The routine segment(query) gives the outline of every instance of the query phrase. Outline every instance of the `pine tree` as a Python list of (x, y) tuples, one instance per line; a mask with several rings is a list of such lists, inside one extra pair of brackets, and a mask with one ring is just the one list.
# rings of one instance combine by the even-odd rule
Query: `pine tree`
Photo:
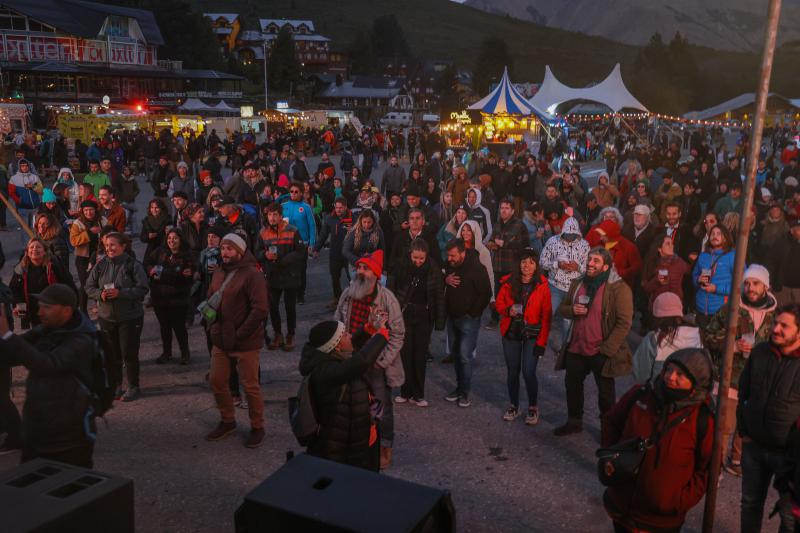
[(483, 95), (487, 93), (492, 82), (499, 82), (505, 67), (508, 67), (510, 75), (513, 67), (513, 59), (510, 54), (508, 46), (505, 40), (499, 37), (488, 37), (483, 41), (475, 63), (473, 78), (474, 89), (479, 95)]
[(289, 25), (285, 25), (281, 29), (276, 38), (269, 53), (268, 64), (268, 77), (270, 88), (279, 91), (288, 92), (293, 84), (296, 86), (301, 79), (301, 72), (300, 63), (297, 58), (295, 49), (295, 45)]

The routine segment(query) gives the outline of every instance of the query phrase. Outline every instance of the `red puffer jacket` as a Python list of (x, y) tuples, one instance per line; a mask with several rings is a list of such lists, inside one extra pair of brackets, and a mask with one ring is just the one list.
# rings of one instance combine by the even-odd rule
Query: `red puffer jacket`
[[(677, 418), (688, 416), (684, 421), (663, 434), (657, 444), (647, 451), (637, 478), (633, 483), (609, 487), (604, 494), (604, 506), (613, 519), (631, 528), (642, 529), (662, 529), (677, 528), (684, 523), (686, 513), (703, 498), (706, 488), (714, 431), (713, 417), (709, 416), (707, 429), (697, 454), (697, 419), (703, 404), (695, 404), (669, 414), (664, 425)], [(655, 395), (649, 390), (628, 409), (632, 398), (641, 387), (637, 385), (630, 389), (602, 419), (602, 446), (606, 447), (636, 437), (650, 437), (661, 418), (657, 411)]]
[[(551, 296), (548, 283), (544, 276), (540, 276), (539, 282), (530, 295), (524, 309), (524, 324), (541, 324), (541, 330), (536, 344), (543, 348), (547, 345), (552, 315), (551, 302)], [(505, 335), (511, 323), (510, 311), (515, 302), (512, 294), (511, 275), (507, 275), (500, 280), (501, 287), (496, 299), (496, 310), (500, 316), (500, 327), (501, 335)]]

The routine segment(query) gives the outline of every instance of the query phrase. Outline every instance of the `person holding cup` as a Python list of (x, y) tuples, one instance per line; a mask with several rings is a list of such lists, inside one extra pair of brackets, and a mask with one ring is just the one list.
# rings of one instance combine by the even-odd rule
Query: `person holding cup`
[[(738, 402), (739, 378), (755, 345), (769, 340), (775, 323), (777, 299), (770, 290), (770, 272), (762, 265), (752, 264), (745, 270), (742, 291), (742, 300), (737, 321), (737, 331), (730, 387), (728, 397), (721, 400), (730, 403), (728, 413), (734, 413)], [(703, 343), (709, 350), (716, 365), (721, 368), (728, 322), (728, 306), (723, 306), (711, 319), (708, 325), (702, 329)], [(732, 416), (722, 422), (723, 428), (723, 441), (727, 445), (730, 440), (730, 449), (723, 467), (727, 473), (741, 477), (742, 438), (736, 433), (736, 418)]]
[(522, 248), (516, 269), (500, 280), (501, 286), (497, 296), (496, 309), (500, 317), (500, 326), (502, 346), (507, 368), (507, 381), (510, 403), (502, 419), (511, 422), (520, 415), (519, 402), (519, 376), (522, 372), (528, 396), (528, 409), (524, 423), (535, 426), (539, 420), (537, 367), (539, 359), (544, 354), (547, 344), (552, 316), (550, 288), (546, 278), (540, 269), (538, 255), (532, 247)]
[(676, 294), (679, 298), (683, 300), (683, 280), (690, 271), (691, 267), (676, 253), (674, 240), (669, 235), (663, 235), (657, 243), (650, 251), (645, 261), (645, 265), (643, 270), (642, 287), (648, 298), (647, 312), (645, 314), (649, 321), (655, 299), (662, 293), (669, 292)]
[(733, 248), (733, 240), (730, 232), (725, 226), (717, 224), (709, 232), (709, 238), (704, 250), (698, 257), (693, 270), (692, 277), (694, 284), (697, 289), (695, 297), (696, 313), (696, 324), (702, 328), (707, 326), (714, 314), (727, 303), (732, 281), (735, 254)]

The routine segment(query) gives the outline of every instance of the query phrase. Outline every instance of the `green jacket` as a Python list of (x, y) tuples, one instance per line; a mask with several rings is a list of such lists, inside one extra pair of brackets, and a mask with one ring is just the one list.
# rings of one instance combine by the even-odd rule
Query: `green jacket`
[[(750, 308), (743, 301), (739, 309), (739, 317), (736, 337), (738, 338), (744, 335), (755, 333), (755, 344), (769, 341), (774, 324), (777, 303), (776, 298), (768, 292), (769, 302), (762, 311), (766, 313), (759, 330), (755, 331), (754, 323)], [(714, 315), (706, 328), (700, 329), (704, 346), (709, 350), (716, 365), (721, 373), (724, 345), (725, 341), (729, 306), (725, 305)], [(738, 390), (739, 379), (747, 360), (743, 353), (736, 351), (734, 355), (731, 378), (731, 387)]]
[(109, 179), (107, 174), (98, 171), (97, 173), (87, 173), (83, 179), (83, 183), (88, 183), (92, 185), (94, 189), (93, 192), (95, 196), (97, 196), (101, 187), (105, 185), (111, 186), (111, 183)]

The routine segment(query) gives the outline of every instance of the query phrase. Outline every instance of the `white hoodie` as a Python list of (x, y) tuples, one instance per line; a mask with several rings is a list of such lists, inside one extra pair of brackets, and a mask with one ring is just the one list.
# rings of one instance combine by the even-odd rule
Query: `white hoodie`
[[(546, 242), (540, 257), (540, 263), (543, 268), (548, 271), (548, 279), (551, 285), (563, 291), (568, 291), (572, 281), (584, 275), (590, 246), (586, 240), (582, 238), (582, 234), (577, 220), (573, 217), (569, 217), (564, 223), (561, 234), (552, 237)], [(575, 261), (580, 268), (576, 271), (568, 271), (561, 269), (557, 264), (562, 261)], [(580, 236), (570, 243), (560, 237), (565, 234), (575, 234)]]

